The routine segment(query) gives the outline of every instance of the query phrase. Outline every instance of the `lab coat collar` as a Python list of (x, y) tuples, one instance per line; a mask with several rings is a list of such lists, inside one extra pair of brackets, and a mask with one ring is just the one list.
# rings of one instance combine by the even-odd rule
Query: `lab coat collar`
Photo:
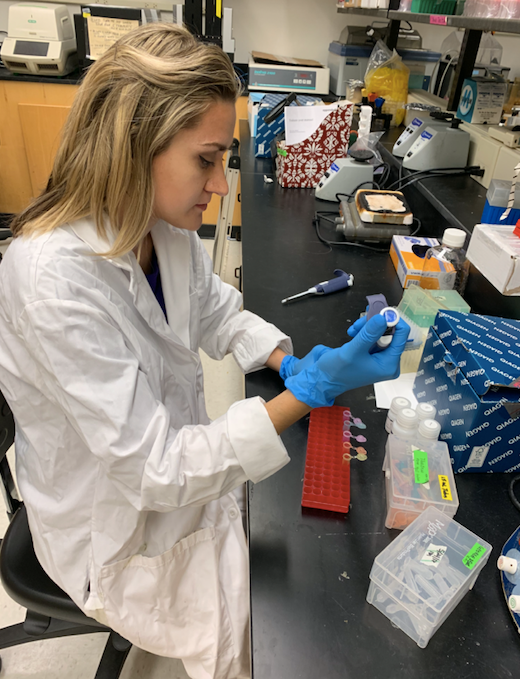
[[(139, 312), (147, 322), (157, 333), (171, 341), (173, 332), (183, 346), (191, 350), (189, 333), (190, 319), (189, 286), (190, 272), (190, 245), (188, 233), (173, 227), (159, 219), (152, 228), (151, 233), (159, 264), (163, 293), (168, 319), (168, 324), (159, 309), (147, 303), (140, 291), (137, 280), (136, 271), (139, 266), (133, 252), (120, 257), (106, 259), (114, 265), (130, 273), (130, 291), (134, 298), (134, 302)], [(107, 222), (106, 229), (106, 238), (99, 235), (93, 219), (82, 219), (70, 224), (72, 231), (96, 253), (108, 252), (116, 241), (116, 235)]]

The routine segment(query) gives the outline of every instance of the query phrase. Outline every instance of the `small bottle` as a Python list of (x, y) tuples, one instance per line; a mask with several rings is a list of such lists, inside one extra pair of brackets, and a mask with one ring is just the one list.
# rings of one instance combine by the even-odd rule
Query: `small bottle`
[(439, 422), (430, 418), (419, 421), (417, 436), (417, 443), (422, 444), (437, 441), (441, 430), (441, 426)]
[(441, 245), (429, 248), (426, 253), (420, 281), (420, 287), (429, 289), (450, 290), (456, 290), (460, 295), (464, 294), (469, 270), (469, 262), (466, 258), (466, 254), (463, 248), (467, 234), (462, 229), (449, 228), (444, 231)]
[(392, 426), (392, 432), (398, 439), (409, 439), (417, 436), (418, 430), (419, 418), (415, 410), (408, 408), (404, 408), (398, 412)]
[(387, 433), (392, 433), (392, 425), (397, 416), (397, 413), (402, 409), (411, 407), (410, 401), (404, 397), (393, 397), (387, 416), (385, 424), (385, 429)]
[(435, 406), (425, 402), (426, 403), (418, 403), (415, 409), (419, 417), (420, 421), (427, 419), (434, 419), (436, 415), (436, 410)]

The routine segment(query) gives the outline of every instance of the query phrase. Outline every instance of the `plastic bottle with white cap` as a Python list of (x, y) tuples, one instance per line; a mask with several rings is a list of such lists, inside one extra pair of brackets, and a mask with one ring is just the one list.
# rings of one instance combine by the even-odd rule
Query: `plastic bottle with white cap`
[(418, 432), (419, 417), (413, 408), (404, 408), (398, 412), (392, 426), (392, 434), (401, 439), (409, 439), (417, 436)]
[(435, 406), (425, 402), (423, 403), (418, 403), (415, 409), (419, 417), (419, 420), (431, 419), (434, 420), (436, 415), (437, 410), (436, 410)]
[(398, 396), (393, 398), (389, 409), (385, 423), (385, 429), (387, 433), (392, 433), (392, 425), (397, 416), (397, 413), (401, 410), (405, 408), (410, 408), (411, 404), (408, 398)]
[(433, 442), (438, 440), (441, 429), (441, 426), (439, 422), (430, 418), (419, 421), (416, 443), (420, 445), (426, 444), (429, 442)]
[(423, 270), (421, 275), (420, 284), (421, 288), (444, 290), (456, 290), (460, 295), (464, 294), (469, 270), (469, 262), (466, 258), (466, 253), (463, 248), (467, 235), (462, 229), (449, 228), (444, 231), (441, 245), (435, 246), (428, 249), (424, 258)]

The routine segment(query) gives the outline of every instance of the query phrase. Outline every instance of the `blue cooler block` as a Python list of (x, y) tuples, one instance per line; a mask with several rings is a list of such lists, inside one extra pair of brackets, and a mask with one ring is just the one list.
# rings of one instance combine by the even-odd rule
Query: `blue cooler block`
[(481, 220), (481, 224), (490, 224), (515, 225), (520, 218), (520, 189), (516, 192), (514, 205), (506, 219), (501, 221), (500, 218), (506, 209), (512, 183), (507, 181), (492, 179), (486, 195), (486, 201)]

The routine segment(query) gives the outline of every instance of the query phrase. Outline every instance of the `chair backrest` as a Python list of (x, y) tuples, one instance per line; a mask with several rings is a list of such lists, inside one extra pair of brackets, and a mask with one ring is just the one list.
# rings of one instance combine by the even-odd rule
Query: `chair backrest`
[(0, 480), (1, 478), (0, 488), (6, 504), (7, 512), (10, 519), (20, 504), (14, 481), (6, 456), (8, 451), (14, 442), (15, 434), (15, 427), (13, 415), (2, 393), (0, 391)]

